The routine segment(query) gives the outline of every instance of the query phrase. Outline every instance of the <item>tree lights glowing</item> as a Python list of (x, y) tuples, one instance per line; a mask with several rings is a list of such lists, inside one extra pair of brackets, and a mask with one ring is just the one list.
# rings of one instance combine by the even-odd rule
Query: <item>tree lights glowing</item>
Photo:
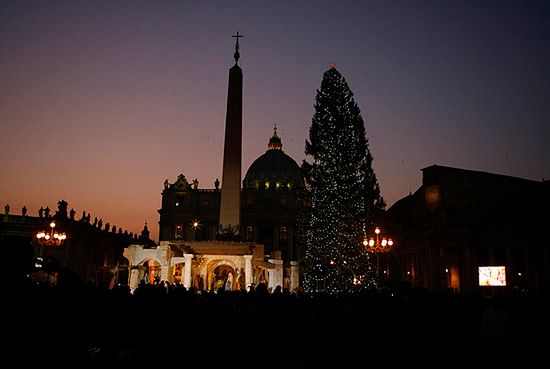
[(324, 73), (320, 88), (317, 92), (314, 115), (310, 129), (310, 136), (306, 143), (306, 155), (313, 157), (313, 164), (306, 161), (302, 164), (311, 203), (305, 234), (306, 241), (304, 263), (304, 289), (309, 292), (322, 291), (337, 293), (374, 285), (375, 281), (369, 259), (369, 255), (362, 245), (365, 227), (371, 227), (376, 216), (385, 206), (372, 165), (373, 158), (368, 146), (363, 119), (347, 83), (334, 65)]

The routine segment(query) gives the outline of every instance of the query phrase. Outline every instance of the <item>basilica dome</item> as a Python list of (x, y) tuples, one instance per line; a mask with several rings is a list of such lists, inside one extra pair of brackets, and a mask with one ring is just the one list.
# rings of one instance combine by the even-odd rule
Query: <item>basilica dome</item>
[(303, 186), (303, 181), (298, 164), (289, 156), (283, 152), (281, 140), (277, 135), (277, 130), (275, 127), (273, 136), (270, 139), (267, 152), (255, 160), (249, 168), (244, 179), (243, 184), (243, 189), (286, 190), (294, 190)]

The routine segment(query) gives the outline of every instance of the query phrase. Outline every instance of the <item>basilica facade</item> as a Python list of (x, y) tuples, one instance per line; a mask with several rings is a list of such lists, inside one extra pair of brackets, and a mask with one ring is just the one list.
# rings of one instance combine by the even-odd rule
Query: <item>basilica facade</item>
[[(263, 244), (266, 255), (278, 251), (284, 259), (290, 260), (297, 259), (299, 252), (296, 246), (297, 231), (296, 226), (298, 216), (303, 206), (299, 194), (304, 185), (298, 164), (282, 150), (282, 144), (275, 128), (273, 135), (269, 140), (267, 151), (253, 162), (246, 174), (242, 184), (241, 201), (241, 225), (239, 231), (241, 241)], [(184, 174), (180, 174), (173, 183), (165, 182), (162, 194), (162, 207), (159, 211), (160, 217), (159, 241), (207, 241), (220, 239), (220, 212), (221, 190), (216, 182), (212, 188), (200, 188), (197, 181), (189, 183)]]

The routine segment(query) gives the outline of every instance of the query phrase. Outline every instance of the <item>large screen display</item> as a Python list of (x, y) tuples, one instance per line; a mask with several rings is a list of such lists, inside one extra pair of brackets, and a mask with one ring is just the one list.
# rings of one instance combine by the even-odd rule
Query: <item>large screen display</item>
[(506, 281), (505, 266), (478, 266), (479, 278), (479, 286), (506, 286)]

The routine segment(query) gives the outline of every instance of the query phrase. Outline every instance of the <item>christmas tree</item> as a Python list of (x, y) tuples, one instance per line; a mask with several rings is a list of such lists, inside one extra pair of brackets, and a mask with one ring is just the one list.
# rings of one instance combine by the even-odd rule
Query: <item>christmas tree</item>
[(375, 286), (375, 274), (370, 265), (369, 256), (362, 244), (366, 230), (373, 226), (373, 222), (385, 206), (372, 165), (373, 157), (370, 151), (360, 110), (344, 77), (332, 66), (324, 75), (316, 96), (315, 111), (306, 144), (306, 155), (313, 159), (311, 163), (304, 160), (302, 168), (306, 181), (310, 204), (307, 215), (305, 234), (305, 245), (303, 286), (305, 291), (338, 293), (358, 290)]

